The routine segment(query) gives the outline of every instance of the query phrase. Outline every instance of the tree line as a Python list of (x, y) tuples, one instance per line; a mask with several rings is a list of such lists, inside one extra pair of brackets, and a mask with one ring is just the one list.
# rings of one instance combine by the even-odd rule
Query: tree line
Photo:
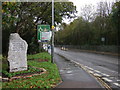
[(82, 13), (79, 17), (69, 24), (62, 23), (58, 32), (56, 32), (55, 37), (55, 44), (58, 45), (119, 45), (120, 43), (118, 37), (118, 36), (120, 33), (120, 0), (119, 2), (111, 3), (105, 2), (101, 2), (97, 4), (97, 9), (98, 10), (94, 11), (94, 7), (91, 5), (86, 5), (81, 9)]
[[(27, 41), (28, 45), (28, 53), (40, 52), (39, 51), (39, 44), (37, 40), (37, 25), (40, 24), (47, 24), (51, 26), (52, 14), (52, 3), (50, 2), (2, 2), (2, 53), (6, 55), (7, 55), (9, 44), (9, 37), (11, 33), (18, 33), (23, 39)], [(74, 6), (72, 2), (55, 2), (54, 8), (55, 8), (55, 26), (60, 23), (62, 22), (62, 18), (64, 17), (69, 18), (74, 18), (75, 15), (72, 14), (76, 13), (76, 6)]]

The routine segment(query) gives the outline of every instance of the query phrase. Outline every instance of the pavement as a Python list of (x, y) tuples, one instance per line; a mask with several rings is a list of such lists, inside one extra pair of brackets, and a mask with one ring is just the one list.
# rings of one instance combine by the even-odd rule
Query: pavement
[(100, 83), (93, 77), (85, 71), (80, 67), (73, 63), (63, 57), (60, 56), (56, 54), (54, 56), (55, 63), (57, 64), (61, 77), (63, 81), (63, 82), (56, 87), (57, 88), (96, 88), (94, 89), (98, 88), (97, 89), (99, 88), (100, 90), (104, 90), (104, 87), (100, 84), (102, 83)]

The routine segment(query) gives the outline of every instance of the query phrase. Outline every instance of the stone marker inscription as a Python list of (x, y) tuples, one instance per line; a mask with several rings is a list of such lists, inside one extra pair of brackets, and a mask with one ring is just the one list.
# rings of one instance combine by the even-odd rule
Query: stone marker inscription
[(12, 42), (11, 45), (12, 48), (11, 49), (16, 52), (17, 52), (21, 51), (25, 49), (24, 47), (24, 43), (20, 42)]
[(14, 72), (19, 71), (27, 70), (27, 48), (28, 46), (25, 40), (22, 39), (19, 35), (20, 34), (15, 33), (10, 35), (9, 46), (8, 59), (10, 67), (9, 70), (10, 68), (10, 72)]

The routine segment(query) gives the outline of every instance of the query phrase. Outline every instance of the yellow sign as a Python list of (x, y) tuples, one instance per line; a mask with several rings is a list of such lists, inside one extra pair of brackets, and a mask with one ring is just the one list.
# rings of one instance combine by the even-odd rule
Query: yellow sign
[(52, 26), (52, 30), (56, 27)]

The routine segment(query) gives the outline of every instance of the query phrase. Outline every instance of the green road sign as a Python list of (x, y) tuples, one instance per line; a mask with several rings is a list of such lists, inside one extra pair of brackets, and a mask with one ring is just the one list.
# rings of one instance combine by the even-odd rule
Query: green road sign
[(50, 35), (51, 37), (50, 32), (50, 25), (37, 25), (37, 34), (38, 42), (41, 42), (41, 40), (50, 40)]

